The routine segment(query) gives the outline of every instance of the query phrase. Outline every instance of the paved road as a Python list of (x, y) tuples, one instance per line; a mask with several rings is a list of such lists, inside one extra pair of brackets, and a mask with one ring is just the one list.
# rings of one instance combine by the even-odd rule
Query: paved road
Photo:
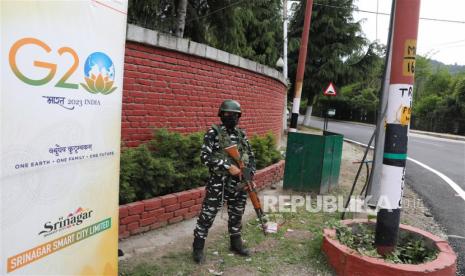
[[(425, 203), (430, 209), (436, 220), (445, 228), (446, 232), (449, 236), (449, 240), (455, 251), (459, 256), (458, 271), (458, 275), (465, 275), (465, 200), (458, 196), (456, 192), (442, 179), (432, 172), (411, 161), (407, 161), (406, 178), (407, 182), (423, 199)], [(465, 142), (439, 138), (411, 133), (409, 137), (408, 150), (408, 156), (444, 174), (452, 180), (465, 191)], [(367, 144), (374, 130), (374, 126), (357, 124), (348, 122), (334, 121), (330, 121), (327, 130), (343, 134), (346, 138)], [(323, 128), (323, 123), (321, 119), (312, 117), (310, 126), (318, 128)]]

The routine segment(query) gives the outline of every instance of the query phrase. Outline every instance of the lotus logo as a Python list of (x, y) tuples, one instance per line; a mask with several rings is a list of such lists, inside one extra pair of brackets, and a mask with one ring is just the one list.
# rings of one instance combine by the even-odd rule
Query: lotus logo
[(91, 93), (96, 94), (100, 93), (105, 95), (113, 92), (118, 87), (113, 87), (114, 82), (115, 72), (114, 66), (112, 60), (105, 54), (101, 52), (95, 52), (88, 56), (85, 62), (84, 69), (85, 79), (86, 83), (81, 83), (81, 86), (86, 90)]

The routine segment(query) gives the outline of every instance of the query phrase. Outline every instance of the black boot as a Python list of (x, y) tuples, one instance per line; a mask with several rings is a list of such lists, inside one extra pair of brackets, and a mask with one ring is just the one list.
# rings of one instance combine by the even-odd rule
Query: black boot
[(230, 236), (230, 250), (235, 253), (242, 256), (249, 256), (250, 254), (249, 250), (243, 247), (242, 240), (240, 235), (232, 235), (234, 236)]
[(205, 239), (203, 239), (195, 237), (194, 239), (193, 246), (193, 258), (195, 262), (199, 264), (204, 262), (204, 255), (203, 251), (205, 242)]

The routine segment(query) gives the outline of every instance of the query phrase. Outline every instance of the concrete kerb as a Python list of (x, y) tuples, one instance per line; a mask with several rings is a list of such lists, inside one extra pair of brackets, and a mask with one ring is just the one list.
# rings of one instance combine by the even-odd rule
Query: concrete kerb
[(199, 56), (205, 58), (233, 66), (238, 67), (264, 75), (277, 80), (284, 84), (286, 86), (288, 85), (282, 73), (272, 68), (238, 56), (206, 45), (189, 40), (172, 36), (168, 34), (162, 33), (131, 24), (128, 24), (126, 38), (128, 41), (132, 41), (148, 45), (167, 49), (187, 54)]
[(189, 44), (188, 53), (194, 55), (200, 56), (201, 57), (205, 57), (206, 55), (206, 50), (207, 46), (203, 44), (198, 43), (193, 41), (190, 41)]
[[(181, 250), (191, 250), (193, 238), (193, 232), (198, 217), (194, 217), (162, 228), (132, 236), (119, 241), (119, 248), (124, 252), (124, 256), (118, 258), (121, 260), (127, 260), (140, 255), (150, 253), (152, 257), (159, 256), (169, 253)], [(216, 218), (209, 232), (209, 237), (207, 240), (207, 246), (215, 241), (215, 237), (223, 234), (227, 232), (227, 212), (225, 206), (218, 213)], [(259, 195), (262, 201), (264, 195), (279, 195), (282, 191), (282, 181), (275, 187), (278, 189), (271, 189), (268, 187), (260, 191)], [(243, 218), (244, 222), (250, 220), (256, 217), (252, 204), (248, 198)]]
[[(425, 135), (441, 138), (450, 139), (454, 140), (465, 141), (465, 136), (451, 134), (441, 133), (430, 132), (412, 129), (409, 129), (410, 133)], [(374, 127), (376, 125), (366, 123), (349, 121), (330, 119), (330, 121), (347, 123), (359, 125)], [(312, 119), (316, 119), (321, 121), (324, 120), (323, 118), (312, 116)]]
[(450, 134), (439, 133), (429, 132), (417, 130), (410, 129), (410, 132), (417, 134), (419, 134), (431, 136), (441, 138), (456, 140), (461, 141), (465, 141), (465, 136), (456, 135)]
[(127, 39), (131, 41), (138, 42), (144, 44), (154, 45), (158, 45), (158, 32), (153, 30), (148, 29), (137, 26), (136, 25), (128, 24), (127, 27)]

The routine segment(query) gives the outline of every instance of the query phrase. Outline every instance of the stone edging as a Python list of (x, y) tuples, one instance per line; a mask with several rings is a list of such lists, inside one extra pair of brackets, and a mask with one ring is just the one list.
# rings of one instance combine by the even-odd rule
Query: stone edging
[[(401, 229), (424, 237), (433, 243), (439, 251), (437, 258), (429, 262), (415, 265), (411, 264), (395, 264), (386, 262), (378, 258), (364, 256), (342, 244), (336, 239), (336, 229), (324, 229), (322, 250), (326, 255), (329, 263), (334, 269), (338, 275), (386, 275), (401, 276), (430, 275), (453, 276), (456, 272), (456, 262), (457, 258), (455, 253), (446, 241), (430, 233), (411, 226), (400, 224)], [(342, 220), (343, 224), (348, 225), (356, 223), (367, 223), (366, 219)], [(374, 221), (369, 221), (368, 223), (374, 223)]]
[(230, 53), (202, 44), (186, 39), (174, 37), (168, 34), (162, 33), (131, 24), (127, 24), (127, 28), (126, 39), (130, 41), (141, 43), (171, 50), (184, 53), (189, 55), (193, 55), (212, 60), (259, 73), (278, 80), (287, 86), (287, 82), (282, 73), (272, 68)]
[[(123, 239), (133, 235), (145, 232), (184, 220), (193, 218), (199, 214), (205, 193), (205, 187), (200, 187), (194, 189), (166, 195), (127, 204), (119, 206), (119, 238)], [(284, 172), (284, 160), (258, 171), (253, 179), (260, 190), (282, 179)]]

